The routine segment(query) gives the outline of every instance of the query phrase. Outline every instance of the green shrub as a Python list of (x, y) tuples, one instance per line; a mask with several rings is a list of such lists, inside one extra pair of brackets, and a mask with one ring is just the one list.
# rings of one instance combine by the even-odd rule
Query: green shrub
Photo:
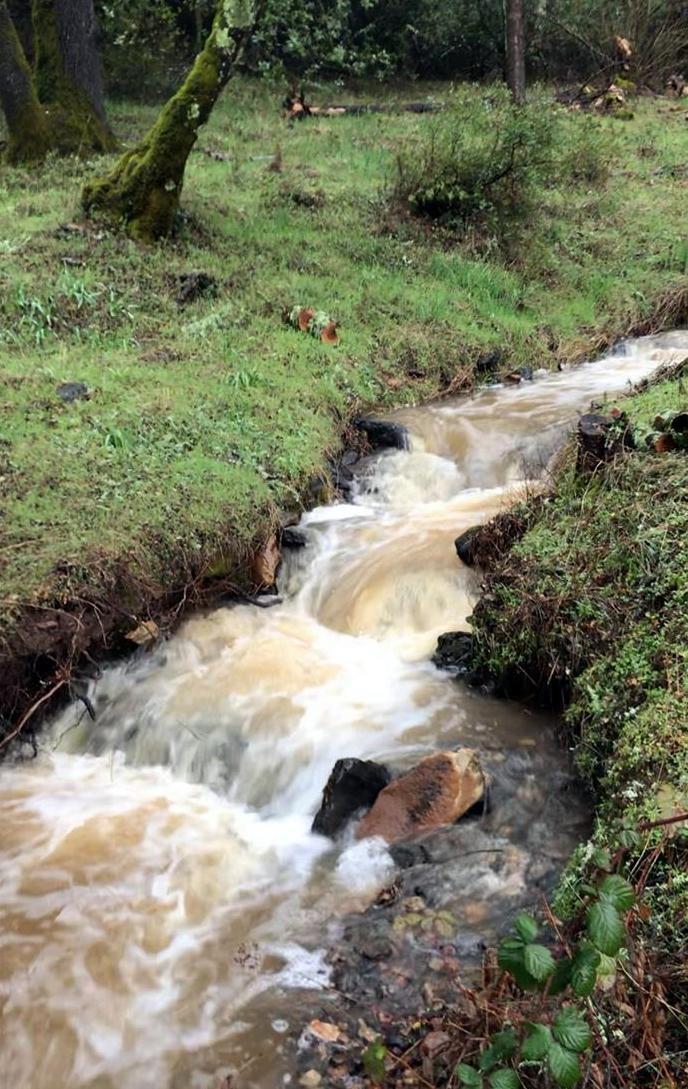
[(543, 191), (565, 180), (580, 183), (601, 182), (607, 174), (610, 149), (608, 135), (598, 120), (568, 113), (537, 92), (525, 108), (514, 104), (505, 86), (498, 84), (485, 88), (466, 86), (455, 91), (448, 109), (433, 124), (424, 139), (406, 145), (398, 154), (391, 192), (392, 203), (416, 214), (457, 227), (480, 221), (499, 230), (532, 212), (542, 201)]

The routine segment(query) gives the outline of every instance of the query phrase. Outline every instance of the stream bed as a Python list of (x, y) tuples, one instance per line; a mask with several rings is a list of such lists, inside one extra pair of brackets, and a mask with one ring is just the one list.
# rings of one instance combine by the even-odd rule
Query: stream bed
[[(557, 719), (469, 690), (429, 661), (440, 633), (468, 628), (480, 577), (457, 561), (453, 539), (499, 511), (537, 477), (578, 412), (639, 380), (688, 343), (687, 333), (629, 341), (600, 361), (393, 415), (410, 432), (411, 449), (384, 452), (359, 466), (351, 502), (313, 509), (299, 523), (306, 546), (286, 551), (279, 579), (280, 600), (267, 609), (241, 604), (194, 617), (154, 652), (107, 670), (91, 691), (95, 722), (75, 703), (45, 729), (36, 759), (8, 762), (0, 770), (0, 1084), (13, 1089), (217, 1089), (230, 1074), (236, 1089), (268, 1088), (292, 1081), (294, 1057), (284, 1041), (313, 1013), (355, 988), (362, 1002), (423, 1000), (429, 973), (474, 958), (517, 910), (550, 889), (567, 856), (589, 827), (590, 805), (576, 787), (568, 755), (556, 742)], [(351, 829), (336, 844), (309, 831), (330, 771), (340, 757), (371, 758), (403, 770), (431, 751), (474, 747), (492, 781), (490, 810), (400, 850), (376, 840), (355, 841)], [(365, 967), (390, 959), (403, 981), (368, 984)], [(430, 919), (416, 932), (403, 916)], [(377, 897), (390, 887), (396, 890), (387, 907)]]

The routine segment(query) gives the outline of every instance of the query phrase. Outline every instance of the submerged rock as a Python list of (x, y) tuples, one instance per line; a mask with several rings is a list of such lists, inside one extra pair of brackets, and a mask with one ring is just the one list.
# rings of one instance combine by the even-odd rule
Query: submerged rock
[(304, 548), (308, 545), (308, 540), (306, 534), (297, 528), (293, 527), (284, 527), (281, 532), (280, 542), (281, 548), (299, 550)]
[(324, 790), (321, 805), (313, 821), (312, 830), (318, 834), (334, 837), (339, 833), (354, 814), (363, 809), (369, 809), (380, 793), (390, 783), (390, 773), (384, 766), (373, 761), (348, 758), (338, 760), (334, 766)]
[(486, 786), (484, 774), (475, 753), (469, 749), (461, 749), (455, 752), (439, 752), (423, 759), (411, 771), (397, 779), (382, 790), (369, 813), (362, 819), (356, 833), (358, 839), (379, 836), (389, 843), (395, 843), (455, 822), (483, 798)]
[(439, 636), (435, 652), (432, 657), (433, 663), (439, 668), (457, 674), (470, 673), (473, 663), (473, 637), (470, 633), (463, 631), (445, 633)]
[(388, 421), (360, 417), (354, 420), (354, 426), (364, 432), (371, 446), (375, 449), (393, 449), (406, 450), (410, 449), (410, 441), (407, 429), (402, 425)]
[(458, 536), (455, 541), (455, 549), (460, 560), (467, 566), (473, 566), (477, 561), (477, 549), (479, 534), (482, 528), (481, 526), (475, 526), (470, 528)]

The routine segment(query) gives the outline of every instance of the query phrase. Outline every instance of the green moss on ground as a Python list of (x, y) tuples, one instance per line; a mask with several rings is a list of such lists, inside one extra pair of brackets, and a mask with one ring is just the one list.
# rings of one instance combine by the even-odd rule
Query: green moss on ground
[[(145, 249), (94, 224), (76, 224), (81, 188), (95, 168), (75, 159), (49, 162), (41, 172), (8, 168), (0, 177), (0, 508), (0, 598), (4, 604), (0, 635), (12, 628), (23, 604), (70, 600), (102, 585), (108, 573), (124, 565), (140, 583), (170, 575), (173, 556), (209, 563), (223, 548), (237, 553), (265, 530), (278, 509), (298, 506), (305, 481), (322, 468), (352, 408), (426, 399), (444, 388), (469, 386), (477, 356), (500, 347), (505, 367), (578, 357), (653, 314), (656, 299), (687, 276), (688, 250), (683, 239), (688, 130), (684, 105), (641, 102), (631, 123), (604, 122), (615, 164), (608, 186), (543, 190), (541, 222), (508, 261), (483, 247), (386, 221), (379, 197), (399, 143), (426, 129), (432, 118), (403, 113), (315, 119), (288, 128), (278, 109), (279, 96), (259, 84), (238, 81), (215, 109), (188, 164), (181, 232), (159, 248)], [(283, 324), (283, 311), (296, 303), (321, 308), (341, 323), (341, 346), (333, 350)], [(217, 278), (218, 292), (180, 309), (175, 300), (178, 274), (199, 269)], [(131, 144), (149, 129), (157, 111), (124, 105), (111, 113), (116, 131)], [(87, 383), (91, 399), (63, 405), (55, 390), (67, 380)], [(414, 86), (411, 98), (447, 90)], [(267, 170), (279, 148), (283, 171)], [(388, 97), (403, 100), (409, 90), (388, 88)]]
[(631, 420), (639, 446), (593, 477), (578, 476), (571, 467), (558, 482), (556, 494), (536, 507), (533, 525), (488, 579), (488, 591), (474, 614), (478, 651), (482, 664), (507, 684), (565, 700), (564, 722), (577, 767), (596, 801), (597, 825), (593, 841), (576, 852), (561, 886), (556, 909), (565, 914), (577, 904), (583, 877), (595, 846), (628, 847), (629, 874), (647, 879), (645, 937), (664, 956), (674, 975), (675, 994), (686, 994), (686, 965), (676, 960), (676, 950), (688, 944), (688, 822), (642, 831), (646, 825), (688, 812), (688, 455), (684, 452), (658, 454), (643, 441), (656, 415), (688, 408), (688, 381), (664, 381), (619, 404)]

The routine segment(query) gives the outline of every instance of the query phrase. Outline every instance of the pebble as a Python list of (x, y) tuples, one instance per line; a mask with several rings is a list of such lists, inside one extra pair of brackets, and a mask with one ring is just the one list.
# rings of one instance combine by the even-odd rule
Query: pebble
[(314, 1069), (310, 1069), (301, 1076), (298, 1083), (305, 1088), (303, 1089), (316, 1089), (321, 1084), (322, 1078), (320, 1073)]

